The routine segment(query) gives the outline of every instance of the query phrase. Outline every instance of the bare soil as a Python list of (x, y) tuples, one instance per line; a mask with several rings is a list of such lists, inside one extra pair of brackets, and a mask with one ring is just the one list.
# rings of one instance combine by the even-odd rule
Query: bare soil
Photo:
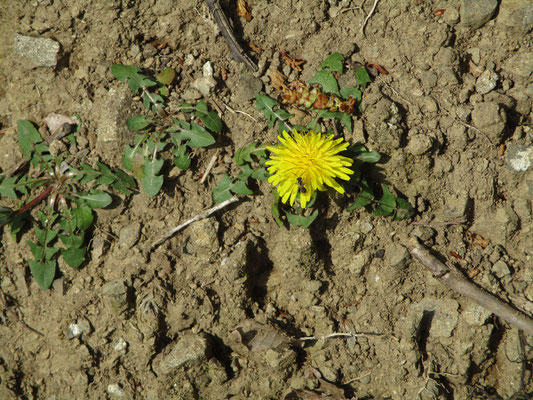
[[(230, 57), (228, 48), (203, 1), (128, 0), (7, 0), (0, 3), (0, 166), (4, 172), (19, 160), (15, 129), (18, 118), (39, 122), (50, 113), (79, 114), (84, 124), (79, 134), (88, 149), (87, 162), (101, 161), (119, 168), (122, 149), (132, 140), (124, 121), (139, 110), (128, 87), (112, 77), (110, 69), (114, 63), (137, 65), (155, 73), (170, 65), (179, 72), (170, 105), (201, 97), (191, 86), (208, 60), (213, 65), (217, 86), (210, 97), (223, 107), (224, 131), (214, 147), (196, 152), (191, 168), (185, 173), (168, 165), (165, 189), (153, 199), (141, 193), (119, 199), (111, 208), (99, 211), (90, 246), (91, 260), (77, 272), (63, 265), (52, 289), (43, 292), (31, 277), (26, 261), (30, 253), (24, 239), (17, 245), (4, 229), (0, 257), (0, 398), (5, 399), (400, 399), (507, 399), (517, 393), (532, 393), (529, 375), (532, 339), (521, 347), (517, 330), (470, 301), (446, 289), (408, 254), (408, 236), (417, 236), (442, 259), (456, 264), (481, 286), (532, 315), (533, 311), (533, 235), (532, 226), (533, 168), (520, 172), (510, 168), (509, 151), (512, 146), (532, 147), (531, 35), (524, 27), (511, 25), (504, 0), (493, 19), (477, 30), (460, 23), (460, 1), (381, 0), (362, 33), (361, 27), (374, 1), (299, 0), (276, 2), (250, 0), (251, 22), (237, 16), (233, 2), (222, 2), (239, 38), (260, 48), (260, 53), (246, 50), (260, 65), (255, 75)], [(271, 216), (272, 189), (263, 181), (252, 195), (209, 218), (192, 224), (146, 257), (142, 250), (168, 230), (213, 205), (210, 194), (224, 173), (236, 171), (231, 159), (235, 150), (253, 141), (275, 144), (277, 131), (270, 129), (253, 101), (258, 77), (263, 92), (275, 97), (267, 71), (274, 68), (296, 77), (279, 59), (281, 49), (306, 61), (301, 78), (309, 79), (327, 55), (340, 51), (349, 61), (383, 66), (389, 74), (378, 74), (363, 94), (362, 111), (346, 139), (384, 155), (369, 175), (405, 196), (416, 208), (415, 219), (401, 222), (372, 217), (364, 210), (348, 212), (349, 197), (323, 196), (323, 212), (310, 229), (280, 229)], [(60, 56), (56, 67), (36, 67), (12, 50), (15, 34), (50, 38), (60, 43)], [(478, 79), (487, 70), (498, 74), (497, 86), (486, 93)], [(205, 184), (199, 179), (214, 154), (218, 160)], [(87, 328), (81, 336), (69, 340), (69, 324)], [(353, 337), (325, 336), (335, 333), (354, 333)], [(293, 341), (311, 335), (318, 340)]]

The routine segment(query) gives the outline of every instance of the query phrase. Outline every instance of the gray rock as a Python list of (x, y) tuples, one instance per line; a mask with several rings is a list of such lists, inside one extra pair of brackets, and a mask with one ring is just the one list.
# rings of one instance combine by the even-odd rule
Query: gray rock
[(106, 283), (102, 287), (102, 293), (104, 297), (106, 304), (111, 308), (114, 313), (120, 314), (124, 312), (128, 307), (128, 290), (126, 283), (122, 280), (117, 280)]
[(472, 112), (472, 119), (473, 125), (486, 133), (493, 142), (498, 143), (502, 141), (505, 131), (507, 119), (505, 112), (500, 106), (500, 105), (494, 102), (482, 102), (477, 104), (476, 103)]
[(530, 0), (501, 0), (497, 20), (496, 18), (497, 23), (509, 27), (517, 28), (525, 32), (527, 32), (533, 29), (533, 2)]
[(461, 313), (461, 318), (465, 320), (465, 322), (472, 326), (480, 326), (484, 325), (487, 320), (492, 314), (492, 313), (479, 305), (473, 302), (469, 302), (464, 308)]
[(242, 103), (254, 99), (261, 90), (263, 86), (262, 81), (251, 74), (246, 72), (243, 72), (238, 79), (228, 79), (227, 83), (229, 87), (233, 94), (233, 98), (236, 103)]
[(443, 220), (450, 221), (462, 219), (465, 216), (468, 205), (469, 199), (468, 193), (464, 193), (463, 195), (451, 195), (447, 196), (445, 200), (444, 212)]
[(498, 75), (496, 72), (487, 69), (481, 74), (477, 80), (475, 85), (477, 93), (482, 94), (486, 94), (493, 90), (496, 86), (498, 81)]
[(459, 21), (460, 17), (458, 9), (454, 7), (448, 7), (447, 6), (446, 11), (443, 15), (443, 18), (446, 24), (452, 26), (456, 25)]
[(407, 152), (411, 154), (416, 156), (421, 155), (425, 153), (431, 149), (433, 145), (433, 141), (431, 137), (421, 134), (416, 134), (409, 137), (409, 142), (406, 148)]
[(14, 50), (15, 54), (26, 58), (32, 62), (36, 67), (54, 67), (57, 63), (57, 59), (60, 48), (59, 43), (49, 38), (38, 38), (16, 34), (14, 41)]
[(364, 250), (353, 256), (349, 265), (348, 266), (350, 273), (357, 276), (361, 275), (362, 271), (363, 271), (364, 267), (368, 265), (370, 261), (370, 253), (368, 250)]
[(429, 336), (434, 337), (443, 338), (451, 336), (457, 324), (459, 312), (458, 311), (459, 305), (457, 301), (450, 299), (445, 299), (425, 298), (419, 302), (412, 305), (411, 309), (418, 321), (418, 324), (423, 323), (429, 324)]
[(126, 395), (125, 391), (121, 388), (119, 384), (113, 383), (114, 384), (109, 384), (106, 389), (106, 390), (108, 393), (109, 394), (118, 397), (123, 397)]
[(523, 49), (508, 59), (503, 63), (504, 70), (509, 72), (516, 77), (524, 78), (528, 78), (532, 75), (533, 71), (533, 58), (531, 55), (530, 51), (525, 51), (527, 50)]
[(154, 363), (154, 369), (158, 375), (171, 373), (176, 369), (183, 366), (192, 366), (200, 364), (208, 359), (210, 351), (210, 344), (206, 335), (202, 334), (186, 334), (178, 339), (178, 340), (172, 347), (168, 354), (160, 356), (156, 363)]
[(528, 170), (530, 167), (533, 160), (533, 147), (529, 146), (519, 145), (512, 143), (508, 145), (507, 150), (506, 162), (508, 167), (512, 170), (519, 172)]
[(126, 85), (121, 85), (118, 89), (112, 88), (104, 96), (98, 96), (91, 110), (91, 115), (97, 116), (97, 127), (96, 131), (97, 135), (96, 144), (97, 149), (105, 154), (116, 150), (118, 154), (122, 154), (124, 145), (126, 141), (130, 142), (131, 134), (127, 128), (126, 122), (131, 113), (131, 93), (129, 89)]
[(405, 266), (410, 258), (410, 254), (408, 250), (403, 246), (395, 243), (391, 245), (386, 248), (385, 259), (386, 264), (392, 267), (401, 268)]
[(491, 19), (498, 5), (498, 0), (461, 0), (461, 23), (466, 26), (475, 29), (479, 28)]
[(70, 340), (74, 338), (80, 337), (81, 335), (90, 333), (91, 329), (91, 327), (89, 321), (85, 319), (80, 319), (74, 324), (69, 324), (67, 331), (66, 337)]
[(120, 230), (119, 237), (119, 246), (126, 249), (133, 247), (138, 240), (140, 235), (141, 228), (141, 224), (138, 222), (134, 222), (124, 227)]
[(431, 228), (432, 227), (418, 225), (412, 230), (411, 235), (418, 238), (422, 241), (424, 242), (432, 238), (436, 233), (435, 229)]
[(496, 277), (501, 278), (505, 276), (510, 274), (511, 272), (507, 264), (502, 260), (498, 261), (492, 265), (492, 271)]

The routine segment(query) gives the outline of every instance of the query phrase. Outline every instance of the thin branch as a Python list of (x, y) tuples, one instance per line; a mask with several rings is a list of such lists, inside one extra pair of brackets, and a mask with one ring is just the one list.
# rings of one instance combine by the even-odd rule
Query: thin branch
[(441, 281), (445, 286), (474, 301), (483, 307), (514, 326), (529, 334), (533, 334), (533, 319), (499, 299), (493, 295), (471, 282), (458, 270), (449, 268), (432, 255), (429, 251), (414, 238), (411, 244), (410, 252), (412, 256), (423, 264), (426, 268), (432, 272), (434, 277)]
[(219, 0), (204, 0), (212, 14), (220, 30), (227, 42), (229, 47), (230, 53), (234, 59), (243, 63), (254, 72), (258, 70), (258, 67), (244, 51), (237, 40), (227, 18), (219, 4)]
[(234, 196), (226, 201), (220, 203), (213, 207), (204, 211), (199, 214), (176, 227), (170, 230), (163, 236), (154, 242), (152, 244), (147, 250), (147, 253), (149, 253), (162, 243), (170, 238), (175, 234), (183, 229), (192, 223), (201, 219), (207, 218), (217, 211), (224, 208), (229, 205), (239, 200), (238, 196)]
[(361, 33), (363, 36), (365, 35), (364, 30), (366, 25), (368, 21), (371, 17), (375, 11), (376, 8), (379, 1), (380, 0), (375, 0), (372, 8), (366, 17), (361, 27)]
[(321, 336), (316, 336), (304, 337), (296, 339), (298, 341), (303, 341), (322, 340), (339, 337), (344, 337), (353, 338), (358, 337), (381, 336), (384, 334), (382, 333), (332, 333), (327, 335)]
[(208, 165), (207, 166), (205, 171), (200, 181), (200, 183), (204, 183), (217, 158), (219, 151), (218, 149), (215, 154), (216, 155), (213, 155)]

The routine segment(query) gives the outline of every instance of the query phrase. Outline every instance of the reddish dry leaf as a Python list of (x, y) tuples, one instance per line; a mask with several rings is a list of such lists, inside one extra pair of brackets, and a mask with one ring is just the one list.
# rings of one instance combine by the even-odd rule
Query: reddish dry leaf
[(444, 14), (446, 10), (444, 9), (439, 9), (435, 11), (434, 14), (436, 16), (440, 16)]
[(261, 49), (259, 47), (252, 43), (249, 43), (248, 45), (250, 49), (256, 53), (261, 53)]
[(246, 1), (247, 0), (237, 0), (237, 7), (236, 5), (237, 11), (237, 15), (244, 18), (248, 22), (250, 22), (252, 18), (250, 11), (250, 8)]
[(503, 157), (505, 152), (505, 144), (500, 144), (498, 151), (498, 155), (499, 157)]
[(280, 55), (283, 61), (293, 69), (299, 72), (302, 72), (303, 70), (300, 66), (307, 62), (306, 61), (302, 59), (297, 59), (290, 57), (288, 52), (284, 50), (280, 50)]
[(369, 63), (368, 65), (367, 63), (367, 67), (370, 67), (376, 69), (380, 74), (385, 75), (389, 74), (389, 73), (385, 68), (378, 64), (373, 63)]
[(471, 278), (473, 278), (480, 274), (481, 270), (479, 269), (475, 269), (473, 270), (472, 270), (468, 272), (468, 276)]
[(227, 79), (227, 70), (223, 67), (221, 67), (221, 77), (223, 81), (226, 81)]
[(485, 248), (489, 245), (490, 241), (484, 238), (478, 234), (470, 232), (471, 231), (466, 231), (466, 238), (471, 244), (475, 246), (479, 246), (483, 248)]
[(287, 78), (284, 74), (277, 70), (273, 70), (270, 74), (271, 84), (274, 89), (280, 93), (285, 93), (288, 89), (288, 88), (285, 82)]
[(450, 255), (454, 257), (462, 260), (464, 258), (457, 253), (453, 251), (448, 252), (450, 253)]

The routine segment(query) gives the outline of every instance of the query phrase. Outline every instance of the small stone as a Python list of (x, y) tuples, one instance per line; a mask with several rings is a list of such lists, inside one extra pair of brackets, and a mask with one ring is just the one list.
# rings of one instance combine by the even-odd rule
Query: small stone
[(519, 51), (518, 53), (512, 56), (504, 62), (504, 70), (509, 72), (517, 78), (517, 77), (528, 79), (533, 72), (533, 57), (531, 57), (531, 53), (528, 51)]
[(472, 112), (472, 121), (474, 126), (485, 132), (492, 141), (499, 144), (502, 141), (505, 131), (507, 119), (505, 112), (497, 102), (481, 102), (476, 104)]
[(128, 289), (126, 283), (122, 280), (117, 280), (106, 283), (102, 287), (102, 293), (105, 298), (106, 302), (111, 308), (115, 313), (120, 314), (126, 311), (128, 307)]
[(121, 387), (117, 384), (109, 384), (106, 389), (109, 394), (118, 397), (124, 397), (125, 395), (125, 391), (121, 389)]
[(14, 50), (15, 54), (26, 58), (32, 62), (36, 67), (54, 67), (57, 63), (57, 59), (60, 48), (59, 43), (49, 38), (38, 38), (16, 34), (14, 42)]
[(498, 5), (498, 0), (461, 0), (461, 23), (466, 26), (475, 29), (479, 28), (491, 19)]
[(447, 130), (447, 136), (451, 146), (458, 149), (463, 149), (466, 145), (468, 140), (467, 131), (465, 126), (459, 123), (455, 123)]
[(349, 265), (348, 266), (350, 273), (357, 276), (361, 275), (362, 271), (363, 271), (364, 267), (368, 265), (370, 261), (370, 254), (368, 250), (364, 250), (359, 253), (353, 256)]
[(85, 319), (80, 319), (74, 324), (69, 324), (66, 337), (70, 340), (74, 338), (80, 337), (83, 334), (89, 334), (91, 329), (89, 321)]
[(515, 172), (527, 171), (530, 167), (533, 160), (533, 147), (513, 144), (509, 144), (507, 148), (506, 159), (507, 166), (512, 170), (517, 171)]
[(140, 237), (141, 225), (139, 222), (134, 222), (124, 227), (120, 230), (119, 237), (119, 247), (127, 249), (133, 247)]
[(477, 80), (475, 85), (477, 93), (482, 94), (486, 94), (493, 90), (496, 86), (498, 81), (498, 75), (496, 72), (487, 69), (481, 74)]
[(406, 148), (407, 152), (413, 155), (418, 156), (423, 154), (429, 151), (433, 147), (433, 142), (432, 138), (426, 135), (420, 134), (414, 134), (409, 138), (409, 142)]
[(511, 272), (507, 264), (502, 260), (498, 260), (492, 267), (492, 271), (496, 277), (501, 278), (507, 275), (511, 274)]
[(470, 200), (469, 195), (465, 193), (462, 195), (451, 195), (447, 196), (444, 202), (445, 203), (444, 210), (444, 219), (448, 221), (459, 220), (465, 217), (466, 211)]
[(422, 107), (425, 112), (434, 113), (436, 113), (438, 110), (438, 106), (436, 101), (431, 97), (426, 97), (423, 102)]
[(216, 82), (213, 76), (213, 70), (210, 62), (208, 60), (203, 66), (203, 77), (199, 78), (194, 81), (193, 86), (205, 97), (209, 96), (210, 92), (216, 87)]
[(262, 90), (263, 84), (261, 80), (250, 73), (244, 72), (238, 78), (228, 79), (227, 84), (233, 94), (234, 101), (237, 103), (243, 103), (250, 100), (255, 98), (260, 91)]
[(480, 63), (481, 56), (480, 55), (480, 49), (478, 48), (471, 48), (467, 50), (467, 52), (470, 56), (473, 63), (477, 65)]
[(389, 266), (397, 268), (401, 268), (405, 266), (410, 257), (409, 251), (403, 246), (399, 244), (394, 244), (387, 247), (386, 252), (386, 259), (385, 257), (386, 262)]
[(527, 32), (533, 29), (533, 3), (529, 0), (501, 0), (497, 20), (496, 18), (497, 23), (501, 24), (507, 27), (517, 28), (525, 32)]
[(128, 345), (128, 344), (122, 337), (118, 337), (113, 340), (112, 345), (113, 350), (120, 353), (125, 353), (127, 349)]
[(169, 352), (165, 355), (160, 356), (158, 362), (154, 364), (157, 374), (168, 374), (180, 367), (186, 365), (190, 366), (201, 363), (207, 360), (210, 351), (208, 339), (206, 335), (200, 334), (196, 335), (192, 334), (187, 334), (180, 337)]
[(520, 222), (518, 216), (511, 207), (506, 207), (500, 206), (493, 212), (489, 212), (481, 215), (473, 223), (471, 230), (476, 233), (496, 244), (501, 244), (503, 247), (509, 239), (514, 235), (520, 226)]
[(436, 233), (436, 232), (433, 228), (425, 226), (421, 226), (419, 225), (415, 227), (411, 233), (411, 235), (418, 238), (422, 241), (427, 241), (433, 237)]
[(458, 9), (454, 7), (448, 7), (447, 6), (446, 11), (443, 15), (443, 18), (446, 24), (452, 26), (456, 25), (459, 21), (460, 16), (459, 13)]

